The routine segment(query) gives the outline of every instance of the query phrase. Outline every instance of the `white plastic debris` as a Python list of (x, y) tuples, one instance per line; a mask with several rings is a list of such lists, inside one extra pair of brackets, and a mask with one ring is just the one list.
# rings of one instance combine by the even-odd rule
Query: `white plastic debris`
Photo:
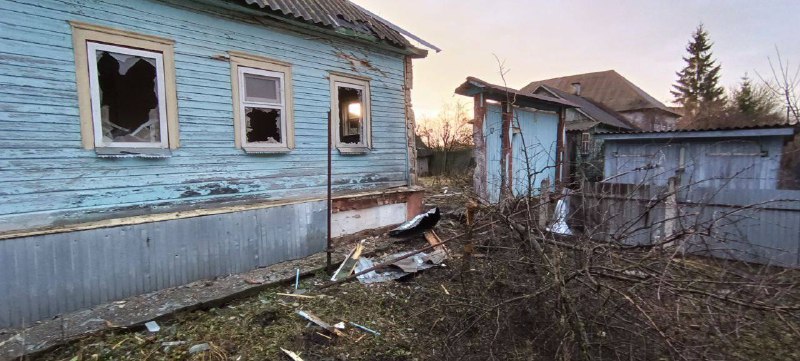
[(160, 327), (157, 323), (156, 321), (148, 321), (150, 322), (146, 322), (145, 325), (149, 332), (155, 333), (156, 332), (160, 331)]
[(564, 191), (564, 197), (558, 200), (556, 206), (554, 214), (554, 222), (547, 230), (554, 233), (564, 235), (573, 235), (572, 231), (569, 227), (566, 221), (568, 216), (568, 206), (567, 199), (568, 193), (566, 189)]
[(344, 322), (339, 322), (335, 324), (334, 323), (334, 327), (338, 329), (343, 330), (345, 329), (345, 325)]
[(189, 353), (192, 354), (201, 352), (206, 351), (210, 349), (210, 347), (208, 343), (201, 343), (203, 344), (198, 344), (193, 346), (189, 348)]

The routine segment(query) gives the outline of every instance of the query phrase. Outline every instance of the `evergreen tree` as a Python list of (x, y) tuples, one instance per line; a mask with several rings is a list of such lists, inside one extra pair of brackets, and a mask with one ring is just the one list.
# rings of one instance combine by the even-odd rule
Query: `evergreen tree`
[(742, 113), (748, 115), (752, 115), (756, 113), (756, 100), (753, 91), (751, 82), (746, 73), (738, 90), (734, 91), (733, 98), (736, 108)]
[(708, 38), (708, 34), (701, 23), (692, 35), (692, 39), (686, 47), (688, 55), (682, 59), (686, 62), (686, 66), (677, 73), (678, 79), (671, 92), (675, 98), (675, 102), (684, 107), (686, 114), (695, 117), (710, 114), (719, 109), (722, 103), (724, 91), (719, 85), (720, 67), (712, 57), (711, 48), (712, 44)]
[(779, 105), (774, 95), (762, 86), (752, 84), (751, 79), (745, 74), (738, 88), (732, 91), (731, 96), (732, 103), (729, 105), (737, 111), (755, 121), (761, 120), (763, 118), (776, 116), (775, 112)]

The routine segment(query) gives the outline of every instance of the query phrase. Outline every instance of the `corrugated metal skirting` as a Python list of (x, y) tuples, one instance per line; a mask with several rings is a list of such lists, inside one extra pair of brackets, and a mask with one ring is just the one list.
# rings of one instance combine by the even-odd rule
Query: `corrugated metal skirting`
[(0, 328), (19, 326), (56, 315), (131, 296), (200, 280), (241, 272), (324, 251), (326, 235), (325, 201), (315, 201), (246, 211), (100, 229), (0, 240)]

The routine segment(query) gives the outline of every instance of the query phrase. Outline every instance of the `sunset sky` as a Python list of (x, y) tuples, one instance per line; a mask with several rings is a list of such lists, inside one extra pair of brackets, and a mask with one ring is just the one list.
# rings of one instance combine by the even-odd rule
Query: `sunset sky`
[(353, 0), (358, 4), (406, 29), (443, 49), (440, 53), (431, 52), (428, 58), (415, 61), (413, 99), (417, 117), (434, 116), (443, 104), (462, 97), (453, 94), (453, 90), (469, 75), (499, 84), (500, 78), (494, 54), (504, 61), (510, 71), (507, 75), (508, 85), (518, 89), (531, 81), (573, 74), (614, 69), (658, 99), (670, 105), (672, 98), (669, 91), (675, 79), (675, 74), (684, 64), (681, 58), (691, 34), (699, 23), (703, 22), (714, 44), (713, 53), (722, 66), (722, 83), (726, 88), (735, 86), (746, 72), (757, 80), (756, 71), (765, 77), (770, 74), (767, 57), (774, 58), (776, 45), (795, 70), (800, 61), (800, 1), (569, 1), (401, 0)]

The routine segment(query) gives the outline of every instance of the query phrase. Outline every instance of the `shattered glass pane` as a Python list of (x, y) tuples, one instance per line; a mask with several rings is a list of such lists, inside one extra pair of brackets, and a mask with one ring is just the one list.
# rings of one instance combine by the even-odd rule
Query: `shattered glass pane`
[(245, 107), (246, 125), (246, 138), (248, 143), (262, 142), (263, 143), (282, 143), (281, 137), (280, 120), (281, 113), (280, 109), (265, 108)]
[(253, 74), (244, 74), (245, 84), (245, 100), (253, 102), (261, 102), (280, 103), (279, 86), (280, 81), (279, 78), (262, 76)]
[(340, 128), (340, 143), (351, 144), (362, 144), (362, 139), (361, 135), (364, 116), (363, 101), (363, 90), (342, 86), (338, 86), (338, 97)]
[(104, 143), (119, 142), (133, 142), (160, 143), (161, 139), (159, 110), (158, 103), (156, 59), (152, 58), (122, 54), (103, 50), (97, 50), (97, 64), (100, 99), (102, 130)]

